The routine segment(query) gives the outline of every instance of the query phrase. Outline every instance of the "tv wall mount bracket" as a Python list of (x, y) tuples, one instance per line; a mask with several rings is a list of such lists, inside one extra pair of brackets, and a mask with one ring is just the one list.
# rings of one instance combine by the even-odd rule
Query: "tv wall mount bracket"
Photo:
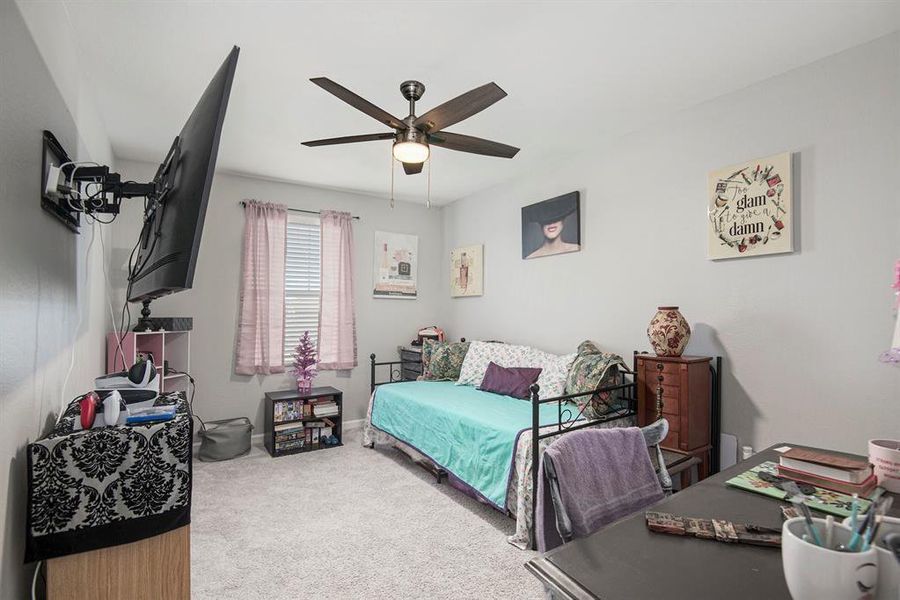
[(144, 198), (148, 200), (146, 211), (151, 214), (165, 200), (165, 196), (173, 188), (176, 169), (180, 156), (180, 139), (176, 137), (152, 181), (145, 183), (122, 181), (120, 174), (113, 172), (106, 166), (73, 162), (53, 133), (45, 130), (43, 134), (42, 178), (41, 183), (41, 206), (75, 233), (80, 233), (81, 214), (109, 214), (116, 215), (120, 212), (121, 200), (128, 198)]

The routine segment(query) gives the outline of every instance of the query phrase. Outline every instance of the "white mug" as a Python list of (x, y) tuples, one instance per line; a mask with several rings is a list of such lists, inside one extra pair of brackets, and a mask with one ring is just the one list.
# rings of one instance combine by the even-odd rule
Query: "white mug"
[[(865, 552), (845, 552), (823, 547), (801, 538), (808, 532), (804, 517), (798, 517), (784, 521), (782, 529), (782, 560), (785, 579), (793, 600), (857, 600), (875, 595), (878, 579), (878, 571), (876, 550), (871, 548)], [(832, 547), (848, 544), (852, 535), (850, 528), (836, 522), (833, 526)], [(825, 519), (813, 519), (819, 539), (825, 544)]]
[[(878, 577), (877, 592), (874, 600), (897, 600), (900, 595), (900, 565), (889, 550), (881, 544), (885, 536), (892, 532), (900, 533), (900, 518), (892, 517), (884, 517), (872, 546), (876, 549), (878, 565)], [(846, 518), (843, 523), (849, 526), (850, 519)]]
[(892, 493), (900, 493), (900, 441), (894, 440), (877, 439), (868, 441), (869, 462), (873, 465), (873, 471), (877, 479), (879, 486)]

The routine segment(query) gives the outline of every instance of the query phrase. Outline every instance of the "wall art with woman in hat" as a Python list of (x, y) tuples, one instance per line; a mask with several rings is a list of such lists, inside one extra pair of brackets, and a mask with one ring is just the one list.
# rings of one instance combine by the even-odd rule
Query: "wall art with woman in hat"
[(580, 213), (579, 206), (580, 194), (576, 191), (531, 205), (522, 208), (522, 258), (528, 259), (578, 251), (580, 250)]

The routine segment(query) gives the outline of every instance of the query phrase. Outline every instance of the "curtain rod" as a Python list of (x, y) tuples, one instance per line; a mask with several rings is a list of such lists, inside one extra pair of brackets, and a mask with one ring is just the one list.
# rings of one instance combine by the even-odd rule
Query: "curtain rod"
[[(322, 213), (319, 211), (315, 211), (311, 210), (301, 209), (286, 207), (287, 212), (296, 212), (310, 214), (319, 215)], [(246, 206), (246, 201), (240, 201), (238, 205)], [(360, 220), (360, 216), (351, 216), (352, 219), (356, 220)]]

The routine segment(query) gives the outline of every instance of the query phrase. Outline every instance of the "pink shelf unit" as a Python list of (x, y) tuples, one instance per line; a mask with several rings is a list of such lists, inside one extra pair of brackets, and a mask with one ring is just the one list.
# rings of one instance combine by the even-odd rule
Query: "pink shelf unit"
[[(110, 332), (107, 337), (107, 373), (126, 370), (136, 362), (139, 356), (152, 355), (155, 364), (161, 372), (166, 361), (171, 369), (190, 374), (190, 331), (161, 331), (157, 332), (128, 332), (123, 338), (120, 353), (117, 335)], [(163, 376), (161, 392), (187, 390), (189, 383), (186, 376), (174, 373)]]

